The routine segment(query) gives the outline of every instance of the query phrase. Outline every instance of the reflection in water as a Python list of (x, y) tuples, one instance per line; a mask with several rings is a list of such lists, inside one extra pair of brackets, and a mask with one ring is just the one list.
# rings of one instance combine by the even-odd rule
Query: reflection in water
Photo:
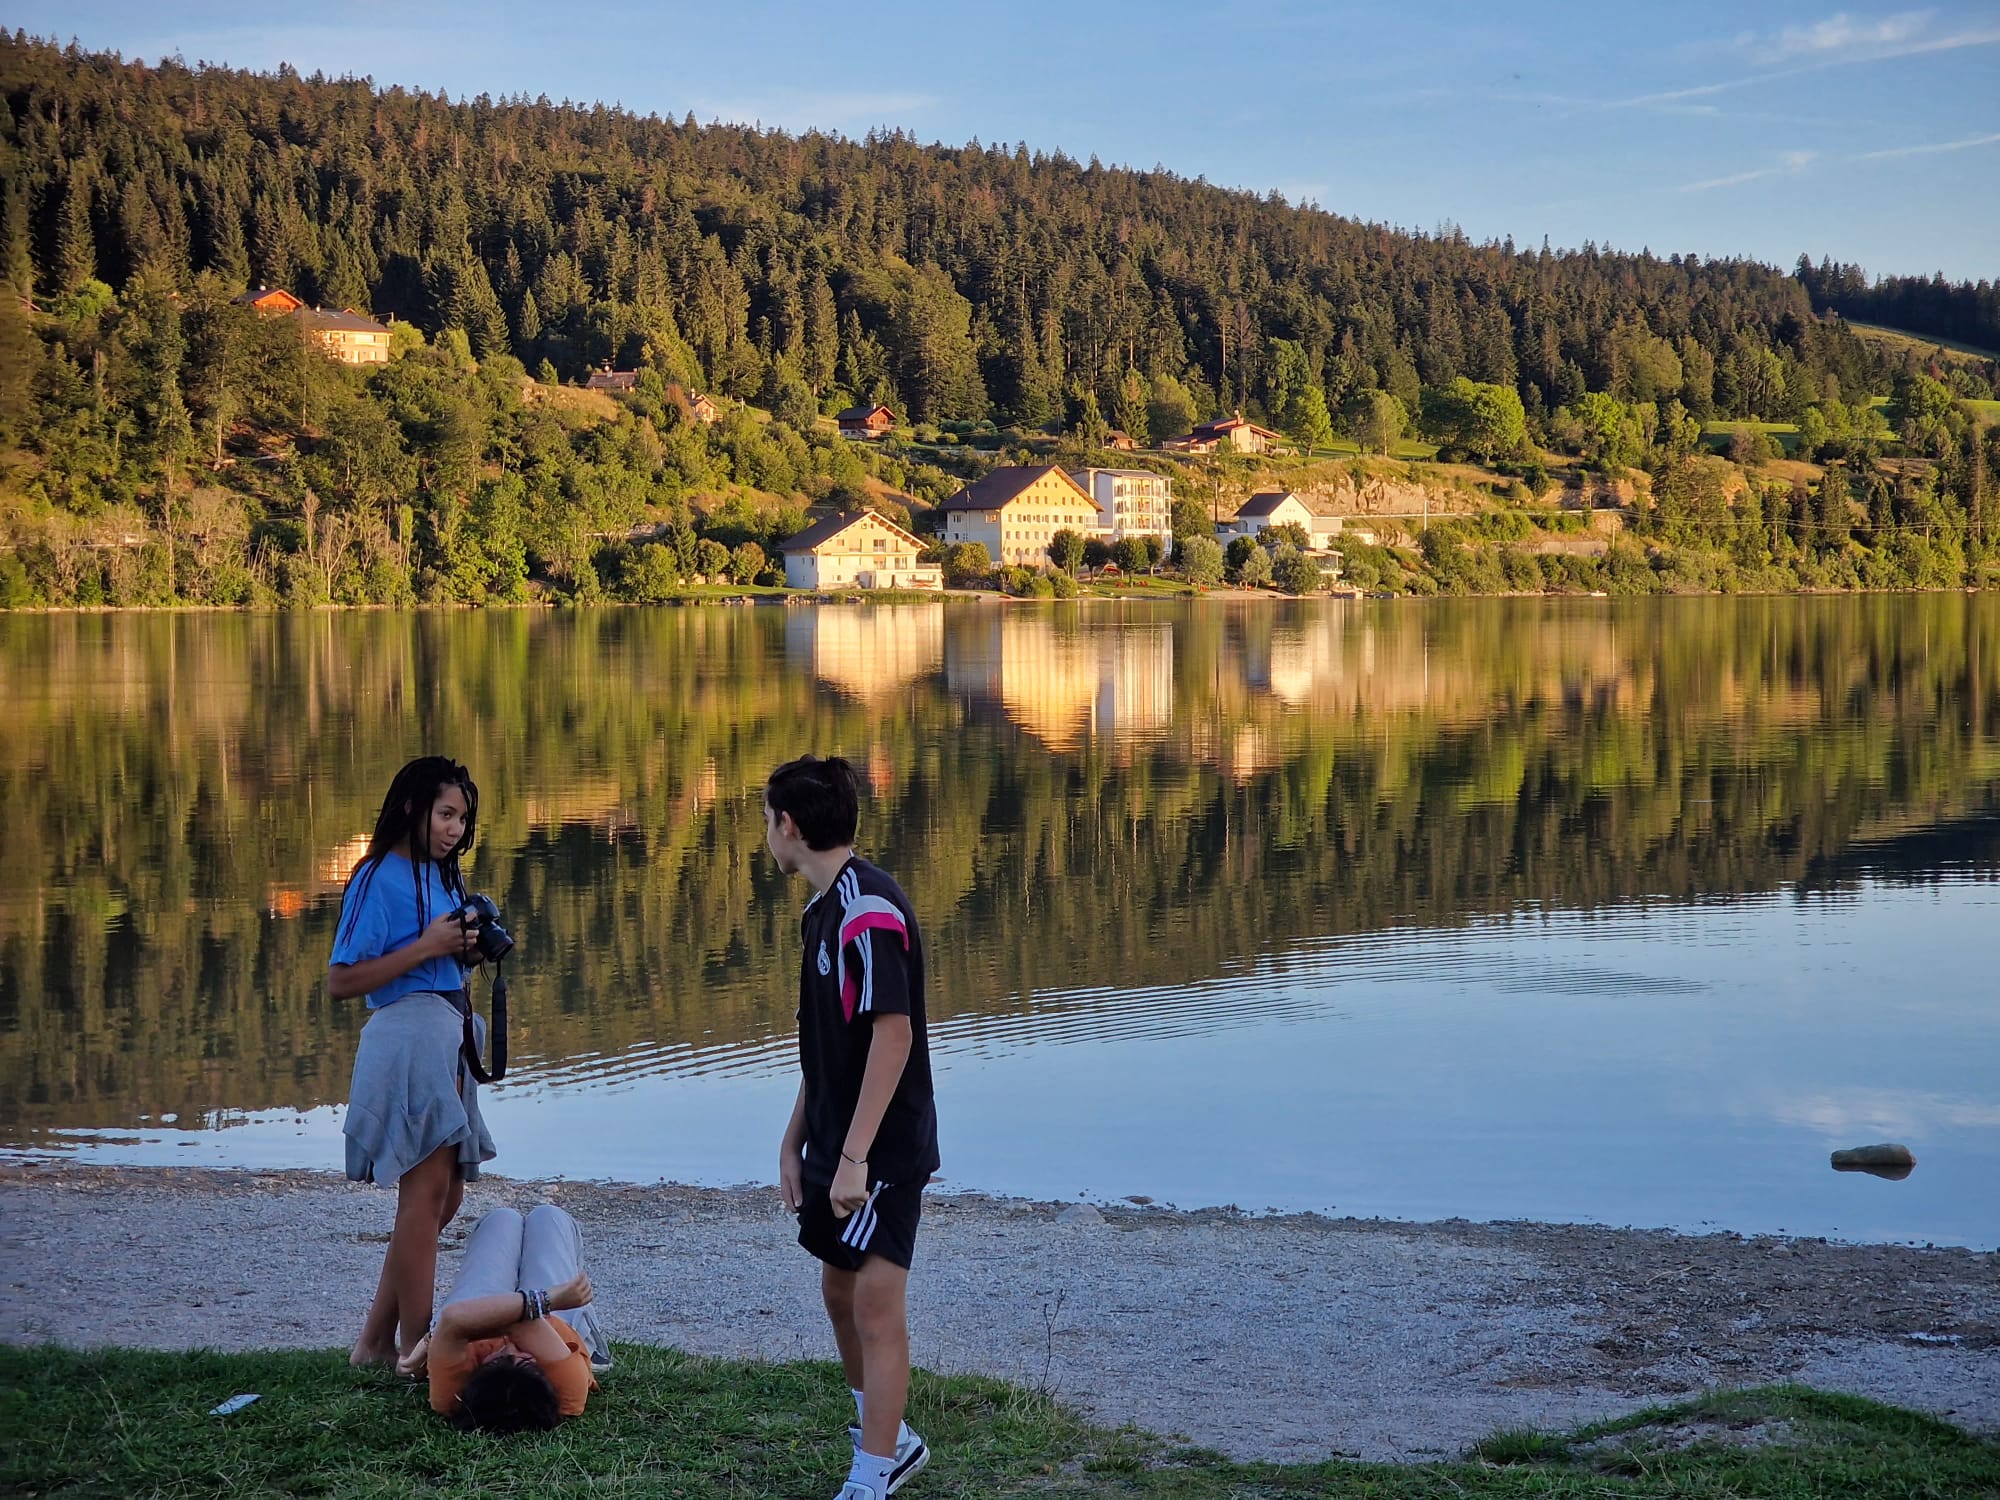
[(790, 610), (786, 630), (786, 662), (795, 669), (809, 670), (823, 682), (863, 702), (891, 697), (906, 690), (917, 679), (935, 674), (944, 660), (944, 604), (905, 606), (830, 606)]
[[(359, 1012), (325, 1000), (322, 980), (340, 888), (394, 765), (434, 747), (468, 760), (483, 786), (482, 830), (469, 878), (500, 901), (521, 941), (514, 1048), (519, 1077), (549, 1091), (648, 1077), (774, 1076), (788, 1067), (796, 898), (762, 858), (755, 794), (768, 767), (804, 749), (847, 753), (869, 773), (863, 844), (913, 891), (932, 934), (939, 1044), (971, 1062), (1033, 1038), (1091, 1043), (1114, 1071), (1143, 1048), (1248, 1027), (1318, 1024), (1345, 1014), (1348, 991), (1425, 953), (1412, 984), (1477, 984), (1498, 1003), (1587, 1003), (1611, 1015), (1697, 1000), (1696, 981), (1544, 949), (1532, 924), (1559, 913), (1640, 914), (1701, 902), (1703, 943), (1730, 944), (1726, 904), (1781, 889), (1851, 895), (1874, 881), (1990, 881), (2000, 858), (2000, 602), (1986, 596), (1737, 601), (989, 606), (385, 615), (0, 618), (0, 941), (0, 1129), (9, 1135), (321, 1105), (343, 1097)], [(1528, 923), (1474, 970), (1413, 940), (1489, 917)], [(1364, 967), (1328, 965), (1329, 943)]]
[(1834, 1171), (1860, 1173), (1891, 1181), (1899, 1181), (1907, 1179), (1914, 1170), (1914, 1164), (1884, 1165), (1854, 1164), (1835, 1162)]
[(1089, 739), (1119, 743), (1163, 733), (1174, 718), (1174, 630), (1168, 623), (1140, 620), (1109, 627), (1069, 610), (1054, 618), (1042, 611), (980, 609), (975, 613), (960, 610), (947, 639), (946, 674), (951, 691), (981, 706), (995, 708), (1054, 752), (1072, 752)]

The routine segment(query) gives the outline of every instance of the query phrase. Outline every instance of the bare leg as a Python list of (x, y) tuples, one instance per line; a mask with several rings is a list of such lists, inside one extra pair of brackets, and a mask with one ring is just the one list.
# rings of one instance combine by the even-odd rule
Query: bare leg
[(397, 1305), (391, 1255), (385, 1250), (383, 1266), (375, 1293), (361, 1333), (350, 1353), (350, 1364), (356, 1367), (394, 1364), (398, 1354), (396, 1338)]
[(844, 1270), (822, 1263), (822, 1296), (833, 1330), (847, 1380), (852, 1389), (864, 1390), (863, 1343), (855, 1321), (855, 1296), (858, 1273)]
[(906, 1406), (909, 1381), (909, 1342), (906, 1311), (907, 1269), (871, 1254), (853, 1277), (852, 1318), (859, 1339), (864, 1396), (863, 1449), (870, 1454), (885, 1458), (894, 1454)]
[(433, 1308), (439, 1228), (444, 1222), (456, 1171), (457, 1145), (451, 1143), (440, 1147), (403, 1175), (398, 1185), (398, 1207), (384, 1271), (392, 1284), (401, 1339), (401, 1352), (407, 1354), (428, 1332)]
[(454, 1155), (451, 1170), (451, 1183), (446, 1195), (438, 1225), (440, 1233), (454, 1219), (462, 1203), (465, 1186), (463, 1168)]

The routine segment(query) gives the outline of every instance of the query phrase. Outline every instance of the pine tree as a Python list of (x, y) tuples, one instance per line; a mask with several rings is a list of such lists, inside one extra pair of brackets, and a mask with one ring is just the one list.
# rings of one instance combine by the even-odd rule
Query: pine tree
[(18, 297), (32, 298), (34, 282), (32, 231), (30, 225), (27, 184), (17, 175), (0, 173), (0, 283), (13, 289)]
[(1135, 369), (1128, 369), (1119, 383), (1113, 409), (1113, 417), (1117, 427), (1137, 442), (1144, 442), (1148, 439), (1147, 398), (1147, 384)]
[(70, 296), (81, 290), (85, 283), (97, 276), (96, 252), (91, 220), (91, 187), (86, 170), (79, 164), (71, 167), (67, 177), (58, 218), (53, 273), (49, 283), (57, 297)]

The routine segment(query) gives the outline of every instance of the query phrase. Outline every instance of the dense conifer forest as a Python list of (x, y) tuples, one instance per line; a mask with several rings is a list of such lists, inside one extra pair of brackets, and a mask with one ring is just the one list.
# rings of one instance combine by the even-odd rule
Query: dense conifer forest
[[(1355, 473), (1475, 494), (1478, 515), (1353, 551), (1351, 578), (1390, 591), (1955, 586), (2000, 574), (1994, 360), (1857, 334), (1842, 314), (1989, 351), (1997, 341), (1995, 288), (1867, 278), (1854, 268), (1524, 247), (1395, 230), (1159, 172), (1112, 169), (1014, 145), (925, 146), (905, 135), (799, 136), (536, 99), (451, 99), (363, 81), (125, 61), (12, 34), (0, 47), (0, 505), (0, 604), (27, 605), (669, 598), (695, 579), (772, 582), (772, 548), (816, 506), (884, 506), (924, 528), (927, 507), (996, 461), (1088, 461), (1113, 427), (1152, 442), (1233, 410), (1275, 426), (1307, 456), (1352, 454)], [(348, 369), (234, 299), (265, 285), (390, 320), (394, 359)], [(844, 443), (825, 419), (848, 404), (891, 404), (903, 425), (881, 446)], [(1568, 535), (1577, 497), (1611, 494), (1622, 523), (1593, 548)], [(1242, 460), (1182, 464), (1146, 455), (1196, 494), (1226, 493)], [(640, 372), (636, 390), (613, 398), (575, 388), (601, 365)], [(691, 420), (691, 391), (719, 398), (721, 422)]]

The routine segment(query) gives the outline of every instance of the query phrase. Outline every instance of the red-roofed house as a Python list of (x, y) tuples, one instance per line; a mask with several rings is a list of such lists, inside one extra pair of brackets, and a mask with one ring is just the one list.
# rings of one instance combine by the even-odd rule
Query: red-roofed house
[(1198, 425), (1183, 439), (1170, 446), (1187, 445), (1188, 451), (1209, 452), (1224, 444), (1239, 453), (1263, 453), (1282, 441), (1282, 435), (1247, 421), (1238, 411), (1232, 417)]
[(249, 306), (261, 313), (272, 315), (281, 315), (296, 312), (304, 306), (302, 300), (285, 290), (260, 287), (252, 291), (247, 291), (234, 299), (236, 304)]
[(874, 440), (886, 435), (894, 427), (894, 413), (885, 405), (876, 404), (849, 408), (838, 413), (836, 419), (840, 434), (845, 437)]

